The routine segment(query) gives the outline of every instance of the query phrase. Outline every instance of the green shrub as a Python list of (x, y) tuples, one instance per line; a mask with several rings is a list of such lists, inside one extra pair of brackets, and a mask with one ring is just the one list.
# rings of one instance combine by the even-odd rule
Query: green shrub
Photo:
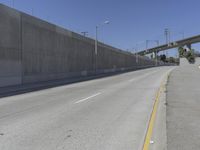
[(194, 63), (195, 61), (195, 59), (194, 50), (192, 50), (186, 51), (183, 47), (179, 47), (178, 52), (179, 50), (179, 56), (181, 57), (185, 57), (188, 61), (190, 63)]
[(192, 51), (188, 51), (186, 54), (186, 57), (189, 62), (190, 63), (194, 63), (195, 61), (195, 57)]
[(186, 51), (183, 47), (179, 47), (178, 49), (179, 53), (180, 58), (181, 57), (185, 57)]

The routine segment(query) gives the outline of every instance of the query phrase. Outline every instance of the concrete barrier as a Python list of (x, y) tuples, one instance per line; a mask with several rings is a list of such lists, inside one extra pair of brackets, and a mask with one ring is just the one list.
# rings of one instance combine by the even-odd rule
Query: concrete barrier
[[(96, 59), (94, 49), (94, 40), (80, 35), (29, 15), (0, 4), (0, 77), (0, 87), (3, 87), (13, 85), (21, 85), (63, 79), (77, 78), (83, 76), (90, 76), (95, 74), (99, 74), (122, 71), (155, 66), (155, 61), (149, 59), (145, 57), (138, 56), (138, 62), (136, 62), (136, 56), (132, 54), (113, 47), (102, 43), (98, 43), (98, 54)], [(163, 65), (160, 61), (157, 65)]]

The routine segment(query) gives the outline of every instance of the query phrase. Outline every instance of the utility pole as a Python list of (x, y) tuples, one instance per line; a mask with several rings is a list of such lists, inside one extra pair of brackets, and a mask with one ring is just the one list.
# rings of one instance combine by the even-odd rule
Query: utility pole
[[(166, 40), (166, 44), (169, 45), (170, 41), (170, 32), (168, 28), (166, 28), (164, 32)], [(168, 55), (168, 50), (166, 50), (166, 58)]]
[(166, 44), (169, 44), (169, 29), (167, 27), (164, 32), (166, 40)]
[(146, 40), (146, 53), (148, 50), (148, 44), (149, 40)]
[(138, 44), (136, 44), (135, 55), (136, 53), (136, 62), (138, 65), (138, 55), (137, 50), (138, 52), (137, 48), (138, 50)]
[(186, 38), (185, 37), (185, 35), (184, 31), (180, 32), (181, 36), (182, 34), (182, 39)]
[(84, 32), (80, 32), (82, 33), (84, 37), (86, 37), (88, 33), (87, 31), (82, 31)]

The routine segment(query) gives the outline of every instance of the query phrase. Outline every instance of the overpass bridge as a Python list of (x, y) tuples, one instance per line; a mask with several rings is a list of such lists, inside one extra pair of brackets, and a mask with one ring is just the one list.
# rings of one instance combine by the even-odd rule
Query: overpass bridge
[(200, 42), (200, 35), (195, 36), (191, 37), (176, 41), (168, 43), (169, 44), (166, 44), (155, 47), (144, 50), (141, 51), (136, 54), (143, 55), (149, 54), (153, 53), (157, 53), (156, 54), (161, 51), (163, 51), (174, 48), (179, 47), (187, 46), (190, 50), (191, 48), (191, 44), (198, 43)]

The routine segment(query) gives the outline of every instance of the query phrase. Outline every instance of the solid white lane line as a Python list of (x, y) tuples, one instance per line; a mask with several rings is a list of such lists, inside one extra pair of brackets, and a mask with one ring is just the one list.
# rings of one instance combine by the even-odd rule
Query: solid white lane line
[(83, 102), (87, 100), (95, 97), (101, 94), (102, 93), (99, 93), (92, 95), (86, 98), (79, 100), (76, 102), (74, 103), (77, 104)]
[(128, 80), (131, 82), (144, 78), (158, 71), (154, 71), (149, 73), (148, 73), (135, 78)]

